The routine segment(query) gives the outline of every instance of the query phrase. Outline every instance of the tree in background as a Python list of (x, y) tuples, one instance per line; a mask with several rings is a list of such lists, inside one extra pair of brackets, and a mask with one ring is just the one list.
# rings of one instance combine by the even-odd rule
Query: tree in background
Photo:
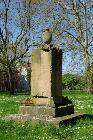
[[(1, 2), (0, 0), (1, 10), (1, 14), (0, 12), (1, 17), (0, 24), (1, 24), (0, 31), (0, 69), (3, 69), (4, 72), (5, 70), (8, 76), (9, 88), (9, 92), (10, 90), (11, 94), (14, 94), (14, 75), (16, 75), (18, 65), (16, 64), (20, 63), (25, 60), (29, 57), (29, 48), (31, 47), (30, 40), (30, 19), (32, 15), (30, 14), (30, 10), (29, 12), (27, 7), (28, 5), (29, 4), (24, 5), (24, 1), (20, 1), (16, 0), (15, 2), (12, 0), (2, 0)], [(1, 72), (0, 75), (1, 77)]]
[[(34, 24), (34, 27), (37, 29), (36, 27), (41, 25), (41, 29), (47, 27), (48, 27), (52, 28), (54, 39), (53, 37), (53, 42), (56, 42), (57, 44), (61, 44), (61, 46), (64, 52), (73, 53), (75, 59), (76, 55), (78, 55), (78, 58), (81, 62), (82, 60), (84, 61), (85, 75), (86, 80), (88, 85), (88, 89), (91, 89), (92, 85), (91, 84), (92, 78), (90, 74), (89, 74), (92, 69), (91, 64), (92, 66), (93, 58), (93, 2), (90, 0), (81, 0), (83, 1), (77, 0), (70, 0), (72, 1), (64, 0), (53, 0), (49, 1), (47, 0), (43, 0), (37, 9), (38, 9), (38, 11), (36, 15), (38, 17), (37, 20), (38, 25)], [(91, 70), (86, 71), (88, 67), (91, 67)], [(88, 90), (88, 92), (92, 93), (92, 90)]]
[[(7, 72), (7, 70), (2, 70), (2, 72), (0, 68), (0, 90), (3, 91), (9, 91), (10, 89), (9, 80), (9, 76)], [(13, 80), (12, 83), (13, 81), (12, 85), (14, 89), (14, 90), (18, 88), (17, 87), (19, 83), (20, 79), (20, 75), (18, 70), (16, 69), (12, 70), (13, 72), (13, 78), (12, 76)]]
[(64, 89), (69, 89), (69, 90), (73, 89), (74, 90), (76, 85), (78, 84), (78, 80), (74, 75), (67, 73), (68, 74), (64, 74), (62, 77), (62, 85)]
[(87, 83), (88, 88), (87, 89), (88, 93), (93, 93), (93, 63), (92, 61), (91, 66), (90, 64), (87, 68), (87, 72), (86, 70), (87, 74), (85, 74), (89, 77), (87, 79), (88, 85)]
[[(14, 0), (16, 1), (11, 0), (7, 0), (7, 4), (5, 0), (1, 0), (0, 3), (1, 4), (3, 3), (2, 9), (0, 15), (2, 18), (0, 22), (3, 23), (1, 27), (0, 34), (1, 38), (0, 49), (0, 62), (2, 62), (2, 66), (10, 73), (9, 66), (12, 70), (12, 67), (16, 66), (17, 68), (17, 63), (21, 61), (27, 57), (26, 54), (31, 44), (30, 35), (31, 37), (31, 28), (33, 32), (33, 36), (39, 34), (42, 29), (48, 27), (53, 28), (53, 31), (55, 39), (53, 41), (57, 43), (61, 43), (62, 48), (64, 52), (73, 52), (74, 56), (76, 56), (76, 54), (80, 54), (78, 58), (81, 62), (82, 58), (84, 60), (85, 74), (88, 86), (88, 90), (91, 94), (92, 92), (93, 87), (92, 86), (92, 82), (91, 71), (93, 71), (92, 67), (93, 57), (93, 9), (93, 5), (92, 1), (88, 0), (84, 1), (76, 0), (67, 1), (69, 0), (42, 0), (39, 4), (40, 0)], [(35, 39), (36, 43), (38, 39), (36, 37)], [(12, 29), (15, 27), (16, 31)], [(13, 47), (8, 47), (11, 46)]]
[(73, 51), (75, 54), (76, 56), (76, 53), (79, 53), (82, 58), (83, 56), (85, 71), (85, 76), (87, 81), (88, 87), (88, 91), (89, 93), (93, 93), (93, 90), (92, 91), (91, 88), (93, 89), (93, 86), (92, 82), (93, 80), (91, 75), (91, 71), (93, 72), (92, 66), (93, 60), (93, 4), (91, 0), (81, 0), (83, 1), (78, 0), (74, 0), (70, 1), (66, 0), (61, 1), (61, 0), (58, 1), (54, 0), (54, 1), (57, 5), (60, 10), (59, 14), (58, 15), (59, 17), (57, 21), (54, 22), (56, 22), (55, 31), (57, 35), (62, 35), (63, 47), (63, 49), (65, 45), (65, 49), (66, 49), (69, 51)]
[(28, 61), (27, 68), (27, 80), (30, 88), (31, 90), (31, 65)]
[(87, 86), (87, 84), (84, 78), (84, 76), (74, 74), (70, 74), (69, 73), (62, 75), (62, 85), (63, 89), (76, 90), (86, 90)]

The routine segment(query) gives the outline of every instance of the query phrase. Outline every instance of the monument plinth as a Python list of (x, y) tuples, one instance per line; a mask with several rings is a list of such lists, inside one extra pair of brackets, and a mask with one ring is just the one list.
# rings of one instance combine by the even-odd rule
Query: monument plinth
[(61, 81), (62, 77), (62, 50), (53, 49), (48, 51), (45, 51), (40, 48), (36, 48), (38, 49), (33, 49), (32, 52), (32, 66), (31, 83), (31, 94), (32, 96), (43, 97), (53, 97), (58, 96), (59, 98), (62, 94), (62, 79)]
[(24, 102), (20, 108), (19, 112), (20, 112), (23, 114), (30, 114), (31, 116), (35, 116), (35, 117), (43, 115), (44, 116), (58, 117), (66, 115), (73, 114), (74, 112), (74, 106), (73, 106), (71, 101), (66, 97), (62, 96), (62, 50), (55, 47), (53, 47), (52, 43), (51, 45), (52, 35), (48, 28), (43, 34), (43, 36), (44, 44), (42, 48), (36, 48), (32, 50), (32, 59), (31, 70), (32, 68), (31, 77), (31, 98), (29, 98)]

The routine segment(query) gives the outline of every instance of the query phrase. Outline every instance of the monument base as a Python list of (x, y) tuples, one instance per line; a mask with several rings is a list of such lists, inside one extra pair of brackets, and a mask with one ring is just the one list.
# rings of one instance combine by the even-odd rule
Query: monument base
[(28, 114), (32, 117), (35, 117), (33, 116), (37, 117), (41, 116), (40, 117), (42, 116), (43, 118), (44, 116), (47, 117), (45, 116), (56, 117), (60, 117), (72, 114), (74, 113), (74, 106), (72, 104), (68, 104), (70, 105), (55, 107), (41, 106), (20, 106), (19, 110), (19, 114), (23, 114), (24, 115)]
[(72, 101), (68, 99), (67, 95), (66, 97), (62, 96), (48, 97), (34, 96), (29, 98), (28, 98), (20, 104), (22, 104), (22, 106), (45, 106), (56, 107), (65, 105), (72, 104)]
[(53, 97), (49, 98), (45, 97), (34, 97), (26, 99), (23, 103), (22, 101), (22, 106), (20, 106), (19, 110), (19, 114), (24, 114), (22, 115), (29, 114), (31, 117), (36, 116), (34, 117), (44, 116), (59, 117), (60, 117), (72, 114), (74, 113), (74, 106), (70, 100), (69, 101), (68, 97), (67, 97), (61, 96), (63, 97)]
[(84, 118), (85, 119), (87, 115), (85, 114), (79, 113), (75, 113), (73, 114), (67, 115), (62, 117), (58, 117), (44, 116), (40, 115), (38, 118), (38, 116), (34, 117), (36, 116), (31, 117), (29, 114), (22, 115), (24, 114), (15, 114), (3, 117), (2, 120), (11, 121), (19, 122), (23, 122), (23, 123), (27, 121), (30, 121), (34, 123), (34, 125), (40, 122), (45, 123), (50, 123), (56, 126), (57, 127), (61, 127), (59, 126), (63, 125), (63, 123), (67, 125), (67, 124), (71, 123), (70, 124), (72, 123), (73, 124), (77, 122), (77, 120), (81, 120), (79, 119)]

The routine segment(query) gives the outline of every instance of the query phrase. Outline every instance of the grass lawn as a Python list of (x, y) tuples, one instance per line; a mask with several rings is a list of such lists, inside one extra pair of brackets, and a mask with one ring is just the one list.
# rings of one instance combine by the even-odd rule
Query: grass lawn
[(71, 99), (74, 105), (75, 111), (76, 112), (84, 113), (89, 114), (93, 114), (93, 95), (90, 95), (84, 92), (80, 93), (80, 91), (69, 91), (71, 92), (68, 91), (67, 93), (67, 91), (63, 93), (64, 95), (69, 97), (69, 99)]
[[(72, 126), (71, 125), (67, 126), (62, 125), (64, 126), (57, 128), (54, 126), (53, 125), (40, 123), (35, 125), (31, 122), (19, 123), (21, 122), (17, 123), (10, 121), (11, 122), (0, 121), (0, 140), (93, 140), (93, 120), (88, 119), (84, 120), (81, 119), (81, 120), (76, 123), (76, 125)], [(89, 95), (85, 93), (75, 92), (69, 92), (65, 91), (64, 94), (65, 96), (69, 96), (69, 97), (73, 102), (73, 103), (75, 106), (75, 112), (87, 113), (88, 114), (93, 114), (93, 95)], [(17, 113), (19, 106), (21, 101), (25, 99), (28, 95), (24, 95), (12, 96), (8, 95), (0, 94), (0, 116), (5, 116), (5, 115)]]

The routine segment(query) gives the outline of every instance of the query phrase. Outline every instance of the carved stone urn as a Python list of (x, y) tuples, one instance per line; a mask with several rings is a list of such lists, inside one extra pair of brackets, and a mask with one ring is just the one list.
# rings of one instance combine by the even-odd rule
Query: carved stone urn
[(52, 40), (52, 34), (50, 30), (51, 29), (45, 29), (47, 30), (43, 31), (42, 36), (42, 40), (44, 44), (50, 44)]

